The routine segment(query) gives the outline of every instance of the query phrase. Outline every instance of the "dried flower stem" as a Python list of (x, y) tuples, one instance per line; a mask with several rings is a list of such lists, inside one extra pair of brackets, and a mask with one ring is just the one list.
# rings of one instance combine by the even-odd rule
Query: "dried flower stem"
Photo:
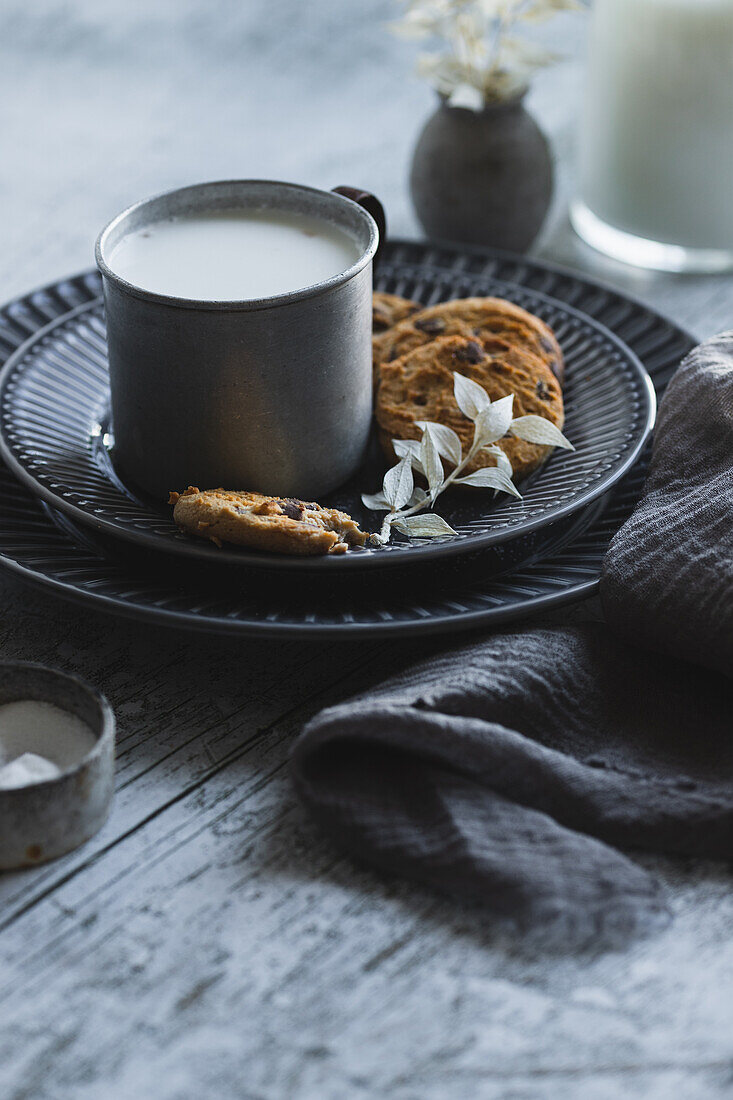
[[(380, 532), (372, 536), (373, 541), (385, 545), (389, 540), (393, 526), (411, 538), (446, 537), (457, 533), (435, 513), (417, 518), (428, 507), (433, 508), (437, 499), (453, 484), (503, 491), (521, 500), (521, 495), (513, 483), (511, 462), (496, 442), (509, 434), (536, 444), (574, 449), (555, 425), (545, 418), (534, 415), (513, 418), (513, 394), (493, 402), (482, 386), (455, 372), (454, 391), (456, 402), (462, 413), (474, 423), (474, 437), (468, 452), (464, 457), (460, 436), (448, 426), (433, 422), (417, 422), (422, 431), (422, 440), (392, 440), (399, 462), (385, 474), (381, 492), (361, 497), (365, 506), (373, 510), (387, 511)], [(495, 467), (482, 467), (462, 477), (466, 469), (483, 450), (495, 458)], [(426, 478), (428, 491), (414, 485), (413, 469)], [(453, 467), (445, 474), (444, 459)]]
[(581, 11), (584, 5), (578, 0), (403, 0), (407, 5), (406, 15), (391, 28), (397, 33), (407, 37), (433, 40), (444, 45), (441, 52), (421, 54), (418, 63), (418, 72), (429, 80), (440, 94), (445, 96), (450, 104), (479, 109), (487, 102), (513, 99), (525, 90), (533, 73), (539, 68), (555, 61), (557, 56), (531, 42), (515, 36), (515, 31), (524, 23), (538, 23), (564, 11)]
[[(474, 443), (463, 460), (448, 473), (440, 484), (430, 496), (432, 506), (437, 500), (450, 486), (483, 448)], [(391, 511), (384, 519), (379, 537), (385, 544), (389, 539), (389, 530), (395, 518), (403, 519), (412, 516), (425, 509), (426, 501), (422, 500), (408, 508), (397, 511)], [(520, 495), (517, 491), (517, 497), (521, 499)]]

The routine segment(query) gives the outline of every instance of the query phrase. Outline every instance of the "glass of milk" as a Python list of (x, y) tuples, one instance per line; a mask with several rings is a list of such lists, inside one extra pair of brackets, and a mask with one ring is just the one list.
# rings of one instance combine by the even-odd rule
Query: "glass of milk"
[(713, 272), (733, 268), (733, 0), (596, 0), (593, 14), (581, 130), (579, 194), (570, 211), (575, 229), (588, 243), (611, 256), (640, 266), (665, 270)]
[(288, 183), (248, 180), (207, 183), (181, 189), (135, 204), (112, 221), (98, 238), (96, 256), (104, 284), (115, 464), (127, 481), (161, 499), (192, 484), (313, 499), (345, 482), (362, 460), (370, 430), (372, 398), (371, 335), (372, 265), (379, 243), (383, 213), (375, 198), (362, 192), (334, 193)]

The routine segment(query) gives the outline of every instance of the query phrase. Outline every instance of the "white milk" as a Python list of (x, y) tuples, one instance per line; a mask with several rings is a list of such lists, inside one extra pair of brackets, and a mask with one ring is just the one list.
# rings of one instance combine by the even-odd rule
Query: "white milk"
[(345, 232), (320, 219), (295, 213), (266, 210), (234, 210), (163, 220), (129, 234), (114, 247), (109, 263), (113, 270), (128, 282), (155, 293), (206, 301), (227, 301), (266, 298), (306, 288), (346, 271), (359, 258), (360, 250), (356, 242)]
[(22, 700), (0, 705), (0, 789), (24, 785), (52, 777), (80, 762), (94, 747), (97, 740), (92, 730), (78, 717), (50, 703), (32, 700)]
[(696, 249), (733, 250), (733, 0), (596, 0), (588, 63), (588, 75), (581, 140), (581, 200), (589, 211), (611, 227), (649, 240)]

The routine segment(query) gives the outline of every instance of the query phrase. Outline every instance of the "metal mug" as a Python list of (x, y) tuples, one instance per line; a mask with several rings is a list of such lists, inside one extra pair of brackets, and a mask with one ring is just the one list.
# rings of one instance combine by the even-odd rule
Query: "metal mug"
[[(384, 213), (374, 196), (345, 188), (332, 192), (275, 181), (242, 180), (205, 183), (175, 190), (135, 204), (116, 217), (101, 233), (96, 244), (96, 261), (103, 278), (107, 328), (115, 464), (124, 478), (160, 499), (190, 484), (316, 498), (343, 483), (360, 464), (367, 444), (372, 412), (371, 320), (372, 267), (384, 229)], [(157, 294), (128, 283), (115, 272), (111, 258), (115, 246), (127, 233), (165, 218), (243, 208), (295, 211), (320, 218), (346, 231), (360, 246), (360, 257), (347, 271), (305, 289), (264, 299), (237, 301), (199, 301)]]

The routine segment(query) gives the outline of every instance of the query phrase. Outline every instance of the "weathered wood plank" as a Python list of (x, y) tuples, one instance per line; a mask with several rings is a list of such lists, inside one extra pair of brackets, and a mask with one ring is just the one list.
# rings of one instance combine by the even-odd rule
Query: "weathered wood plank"
[[(291, 710), (308, 714), (331, 698), (342, 680), (345, 693), (354, 690), (352, 673), (376, 660), (382, 670), (390, 667), (390, 647), (329, 645), (276, 647), (203, 639), (184, 644), (177, 633), (160, 629), (142, 637), (134, 624), (115, 624), (115, 644), (126, 645), (130, 669), (141, 669), (146, 687), (141, 688), (134, 672), (118, 695), (112, 683), (107, 689), (119, 720), (118, 792), (111, 819), (101, 833), (80, 851), (37, 870), (4, 875), (0, 879), (0, 930), (20, 908), (24, 912), (37, 892), (44, 897), (56, 882), (82, 870), (99, 852), (114, 846), (171, 801), (202, 786), (223, 764), (247, 751), (247, 746), (262, 739), (271, 725)], [(88, 649), (87, 677), (98, 683), (96, 664), (105, 664), (103, 637), (109, 629), (109, 620), (98, 618)], [(148, 671), (148, 662), (165, 651), (173, 654)]]

